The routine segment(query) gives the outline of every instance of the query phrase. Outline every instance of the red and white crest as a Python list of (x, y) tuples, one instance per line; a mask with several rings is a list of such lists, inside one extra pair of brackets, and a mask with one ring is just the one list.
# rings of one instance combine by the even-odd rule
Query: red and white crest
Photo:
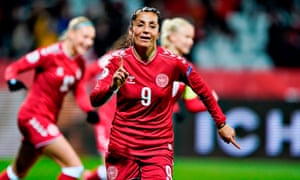
[(109, 180), (114, 180), (118, 175), (118, 171), (117, 167), (113, 166), (109, 166), (107, 169), (107, 175)]
[(157, 86), (162, 87), (166, 87), (168, 85), (169, 79), (167, 75), (165, 74), (158, 74), (156, 77), (156, 82)]
[(59, 131), (56, 125), (52, 124), (50, 124), (47, 128), (48, 134), (52, 136), (55, 136), (59, 134)]

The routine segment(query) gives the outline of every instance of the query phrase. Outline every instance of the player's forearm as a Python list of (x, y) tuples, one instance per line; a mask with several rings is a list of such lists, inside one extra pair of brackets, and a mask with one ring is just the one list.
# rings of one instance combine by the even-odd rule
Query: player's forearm
[(100, 86), (96, 86), (92, 91), (90, 95), (90, 99), (92, 106), (97, 107), (102, 105), (106, 102), (117, 92), (114, 90), (109, 86), (104, 86), (106, 87)]
[(5, 69), (4, 78), (7, 82), (9, 80), (11, 79), (15, 79), (17, 76), (19, 72), (18, 64), (20, 63), (15, 62), (17, 63), (14, 63), (10, 65)]
[(189, 79), (189, 83), (195, 93), (200, 97), (202, 101), (205, 105), (207, 109), (210, 113), (214, 120), (216, 125), (218, 126), (225, 122), (226, 121), (226, 117), (225, 116), (213, 95), (211, 90), (206, 83), (199, 75), (199, 74), (194, 71), (190, 73)]
[(216, 126), (220, 126), (222, 124), (226, 122), (226, 117), (222, 111), (218, 103), (215, 99), (210, 90), (208, 90), (204, 92), (206, 93), (201, 93), (203, 94), (201, 99), (207, 108), (208, 112), (209, 111), (215, 122)]
[(84, 83), (82, 80), (78, 85), (74, 93), (75, 99), (80, 108), (85, 112), (93, 111), (94, 109), (91, 105), (87, 92), (85, 88)]

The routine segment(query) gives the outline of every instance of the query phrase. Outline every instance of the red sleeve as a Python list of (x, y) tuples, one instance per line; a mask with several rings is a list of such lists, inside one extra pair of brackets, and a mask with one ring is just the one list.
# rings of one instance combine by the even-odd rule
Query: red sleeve
[(84, 70), (84, 77), (77, 83), (76, 84), (74, 92), (75, 99), (80, 108), (85, 112), (91, 111), (94, 110), (94, 109), (91, 104), (88, 94), (87, 87), (89, 81), (100, 71), (96, 63), (94, 63), (89, 66), (85, 68), (85, 66), (83, 62), (82, 65), (81, 65)]
[(91, 105), (88, 94), (86, 90), (85, 82), (84, 80), (80, 80), (77, 84), (74, 92), (75, 99), (80, 108), (85, 112), (88, 112), (94, 110), (94, 109)]
[(180, 107), (178, 103), (179, 102), (175, 102), (173, 109), (173, 113), (179, 113), (180, 111)]
[(93, 79), (98, 75), (96, 74), (100, 74), (103, 70), (98, 64), (98, 61), (96, 61), (86, 67), (84, 78), (87, 81), (89, 81)]
[(205, 105), (203, 103), (199, 98), (200, 97), (195, 97), (197, 98), (183, 100), (185, 106), (189, 112), (195, 113), (200, 112), (207, 111), (207, 109)]
[(29, 53), (19, 59), (15, 62), (6, 67), (4, 75), (4, 79), (7, 81), (9, 80), (17, 77), (17, 75), (21, 73), (35, 68), (41, 65), (42, 61), (41, 55), (38, 49), (34, 51)]

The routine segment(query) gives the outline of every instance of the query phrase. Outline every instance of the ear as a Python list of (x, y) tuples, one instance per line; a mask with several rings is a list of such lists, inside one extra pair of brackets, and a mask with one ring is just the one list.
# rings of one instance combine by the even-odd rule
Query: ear
[(74, 35), (74, 31), (72, 30), (70, 30), (66, 32), (66, 34), (69, 38), (73, 39)]
[(170, 33), (168, 37), (167, 37), (171, 43), (176, 41), (176, 37), (175, 37), (174, 33)]
[(128, 35), (131, 37), (133, 34), (133, 32), (132, 27), (129, 27), (128, 31)]

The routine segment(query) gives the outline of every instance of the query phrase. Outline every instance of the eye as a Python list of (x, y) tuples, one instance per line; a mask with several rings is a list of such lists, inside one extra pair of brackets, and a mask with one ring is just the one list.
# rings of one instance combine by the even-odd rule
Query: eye
[(154, 29), (158, 26), (156, 25), (158, 24), (152, 23), (150, 24), (150, 28)]

